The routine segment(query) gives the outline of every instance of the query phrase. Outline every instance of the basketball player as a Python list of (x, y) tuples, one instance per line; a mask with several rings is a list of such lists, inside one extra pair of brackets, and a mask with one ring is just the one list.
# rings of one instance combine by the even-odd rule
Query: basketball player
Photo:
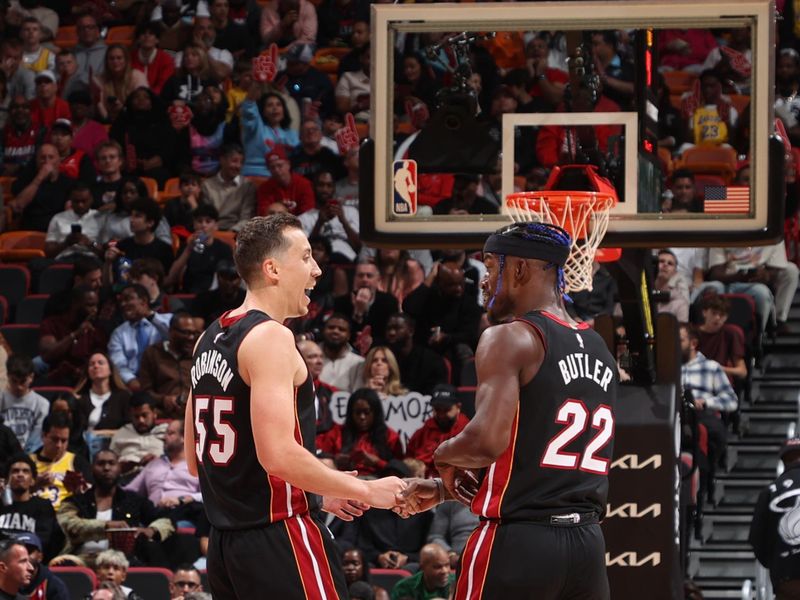
[[(402, 495), (407, 497), (406, 511), (424, 510), (449, 497), (467, 502), (482, 521), (464, 546), (454, 599), (491, 598), (545, 600), (567, 598), (605, 600), (610, 597), (604, 561), (605, 543), (598, 523), (605, 510), (608, 486), (607, 477), (612, 450), (617, 373), (615, 362), (602, 339), (585, 324), (574, 323), (563, 308), (563, 268), (571, 247), (568, 233), (556, 226), (538, 223), (515, 223), (490, 236), (483, 251), (488, 274), (481, 285), (491, 321), (503, 323), (489, 328), (482, 335), (475, 355), (478, 380), (475, 417), (460, 434), (440, 445), (433, 458), (442, 480), (414, 480)], [(473, 480), (470, 473), (486, 470)]]
[(320, 272), (298, 219), (286, 213), (250, 219), (238, 234), (235, 264), (248, 289), (243, 305), (214, 321), (197, 342), (191, 370), (192, 392), (186, 408), (186, 458), (191, 473), (199, 474), (205, 509), (212, 526), (208, 554), (208, 580), (215, 600), (251, 598), (255, 591), (280, 599), (347, 598), (346, 584), (330, 534), (308, 514), (320, 505), (317, 495), (349, 501), (323, 501), (323, 507), (340, 516), (359, 515), (364, 505), (382, 508), (393, 508), (405, 483), (394, 477), (368, 481), (326, 467), (314, 457), (315, 410), (313, 380), (296, 346), (292, 332), (281, 324), (285, 319), (307, 314), (308, 294)]

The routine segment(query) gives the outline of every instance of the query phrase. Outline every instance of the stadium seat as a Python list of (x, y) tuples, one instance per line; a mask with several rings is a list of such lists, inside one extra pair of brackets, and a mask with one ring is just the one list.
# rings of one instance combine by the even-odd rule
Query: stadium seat
[(23, 324), (7, 324), (0, 327), (0, 332), (6, 340), (14, 354), (20, 354), (32, 357), (38, 355), (38, 348), (40, 329), (40, 325)]
[(697, 74), (686, 71), (676, 70), (672, 71), (666, 71), (662, 73), (665, 83), (671, 95), (680, 95), (690, 90), (698, 76)]
[(0, 261), (5, 262), (26, 262), (34, 258), (41, 258), (45, 256), (44, 251), (45, 233), (36, 231), (12, 231), (0, 234)]
[(190, 312), (192, 311), (192, 304), (196, 297), (196, 294), (184, 293), (178, 293), (174, 294), (170, 294), (164, 298), (164, 309), (168, 312), (172, 313), (180, 310), (184, 310)]
[(140, 177), (140, 179), (144, 184), (147, 189), (149, 196), (154, 200), (158, 201), (159, 196), (158, 191), (158, 184), (156, 180), (152, 178), (146, 177)]
[(401, 580), (411, 576), (412, 574), (408, 571), (404, 569), (390, 569), (372, 568), (370, 571), (370, 578), (372, 584), (383, 588), (391, 594), (391, 591), (396, 584)]
[(167, 180), (163, 191), (159, 192), (159, 202), (163, 204), (174, 198), (180, 197), (180, 179), (176, 177), (177, 178), (171, 178)]
[(0, 295), (0, 326), (5, 324), (9, 314), (9, 307), (8, 302), (4, 296)]
[(62, 49), (68, 48), (72, 48), (78, 44), (77, 27), (74, 25), (69, 25), (65, 26), (62, 26), (58, 28), (55, 38), (53, 42), (56, 46)]
[(43, 319), (45, 306), (49, 298), (49, 294), (35, 294), (24, 297), (18, 304), (15, 313), (15, 323), (20, 324), (40, 324)]
[(106, 45), (115, 44), (119, 44), (128, 47), (132, 45), (134, 41), (135, 30), (135, 26), (117, 26), (109, 28), (106, 38)]
[(732, 94), (729, 96), (733, 106), (736, 110), (740, 117), (741, 117), (747, 108), (750, 103), (750, 96), (742, 94)]
[(257, 190), (261, 184), (269, 180), (269, 177), (257, 176), (244, 176), (247, 180), (251, 181)]
[(30, 273), (26, 267), (21, 265), (0, 264), (0, 282), (2, 282), (2, 291), (10, 308), (13, 310), (22, 299), (30, 293)]
[(74, 394), (74, 390), (72, 388), (64, 386), (36, 386), (31, 388), (35, 392), (44, 397), (52, 404), (53, 401), (59, 397), (70, 396)]
[(62, 580), (69, 590), (71, 598), (83, 598), (88, 597), (97, 586), (97, 581), (95, 573), (90, 569), (86, 567), (76, 566), (51, 566), (50, 570)]
[(695, 146), (685, 150), (676, 163), (675, 168), (684, 168), (689, 170), (693, 173), (713, 174), (722, 177), (726, 183), (730, 183), (736, 174), (737, 158), (736, 150), (730, 147), (714, 146)]
[(39, 279), (38, 288), (38, 293), (43, 294), (51, 294), (60, 292), (72, 288), (73, 266), (70, 264), (57, 263), (49, 266), (43, 271)]
[(140, 596), (148, 600), (170, 600), (171, 596), (170, 591), (170, 584), (173, 574), (170, 570), (164, 568), (152, 567), (131, 567), (128, 571), (126, 579), (124, 583), (135, 591)]
[(214, 233), (214, 238), (219, 241), (223, 242), (229, 245), (233, 251), (235, 249), (236, 241), (236, 233), (231, 231), (218, 231)]

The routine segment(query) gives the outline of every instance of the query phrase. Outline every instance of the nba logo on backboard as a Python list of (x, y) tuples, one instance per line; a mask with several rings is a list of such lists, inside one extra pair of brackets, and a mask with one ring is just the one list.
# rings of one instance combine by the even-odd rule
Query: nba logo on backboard
[(416, 161), (408, 159), (394, 161), (393, 166), (393, 198), (392, 211), (395, 216), (406, 216), (415, 215), (417, 211), (417, 165)]

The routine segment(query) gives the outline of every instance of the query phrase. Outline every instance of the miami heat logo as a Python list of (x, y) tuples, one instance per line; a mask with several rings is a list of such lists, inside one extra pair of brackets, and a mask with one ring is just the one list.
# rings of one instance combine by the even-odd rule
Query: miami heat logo
[[(772, 512), (779, 513), (784, 513), (779, 522), (778, 532), (781, 538), (787, 545), (794, 546), (800, 545), (800, 489), (794, 489), (786, 492), (775, 497), (770, 503), (769, 507)], [(785, 484), (791, 485), (791, 482), (785, 482)]]

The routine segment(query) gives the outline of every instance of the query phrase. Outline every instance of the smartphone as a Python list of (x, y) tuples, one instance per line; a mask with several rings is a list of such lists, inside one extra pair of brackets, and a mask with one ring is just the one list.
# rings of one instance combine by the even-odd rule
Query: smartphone
[(71, 225), (71, 233), (74, 234), (80, 235), (82, 232), (82, 228), (81, 224), (77, 223)]

